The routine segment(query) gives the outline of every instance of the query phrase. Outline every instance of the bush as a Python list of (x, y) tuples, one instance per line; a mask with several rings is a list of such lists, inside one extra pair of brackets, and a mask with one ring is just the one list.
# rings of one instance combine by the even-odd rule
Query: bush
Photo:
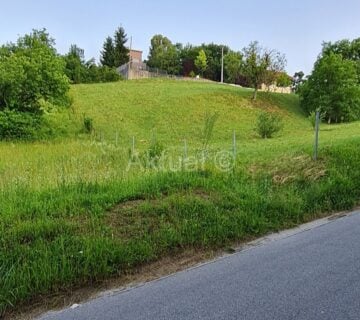
[(33, 114), (24, 112), (20, 112), (5, 110), (7, 111), (0, 112), (0, 140), (11, 140), (18, 139), (31, 140), (36, 138), (40, 136), (41, 129), (44, 127), (44, 122), (42, 117), (38, 115)]
[(92, 133), (94, 129), (93, 124), (93, 119), (89, 117), (85, 116), (84, 115), (83, 126), (84, 124), (84, 129), (85, 133), (89, 133), (88, 134)]
[(149, 147), (146, 151), (141, 154), (139, 158), (142, 163), (143, 167), (147, 169), (156, 169), (158, 166), (163, 156), (165, 151), (165, 147), (159, 142), (155, 139), (154, 138)]
[(283, 127), (282, 119), (279, 115), (272, 113), (267, 112), (263, 112), (258, 116), (256, 130), (258, 134), (259, 134), (261, 138), (270, 138), (276, 133), (280, 131)]
[(99, 81), (102, 82), (115, 82), (121, 80), (122, 80), (122, 78), (116, 70), (112, 68), (106, 67), (108, 66), (102, 66), (104, 67), (99, 67)]
[(62, 59), (58, 56), (54, 47), (54, 42), (44, 30), (40, 31), (34, 31), (30, 35), (26, 35), (18, 40), (17, 44), (10, 44), (1, 48), (0, 53), (0, 112), (8, 109), (22, 112), (39, 113), (43, 112), (40, 101), (44, 101), (56, 106), (61, 106), (68, 103), (67, 93), (69, 89), (69, 83), (68, 79), (64, 73), (64, 64)]

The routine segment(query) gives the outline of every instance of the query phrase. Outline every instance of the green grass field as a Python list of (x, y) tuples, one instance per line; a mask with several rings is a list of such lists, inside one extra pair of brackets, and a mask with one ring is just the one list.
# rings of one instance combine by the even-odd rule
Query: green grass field
[[(320, 158), (318, 162), (311, 161), (314, 131), (299, 106), (298, 98), (294, 95), (260, 93), (257, 102), (251, 101), (251, 90), (210, 83), (178, 81), (145, 80), (110, 84), (78, 85), (71, 88), (72, 108), (46, 117), (56, 126), (58, 134), (53, 140), (29, 143), (0, 141), (0, 314), (30, 301), (38, 296), (97, 281), (126, 272), (139, 265), (190, 248), (217, 248), (305, 222), (334, 210), (348, 209), (357, 204), (360, 197), (360, 123), (321, 126), (320, 139)], [(172, 161), (177, 170), (141, 170), (140, 166), (131, 165), (129, 171), (129, 154), (134, 136), (136, 152), (143, 153), (155, 139), (165, 147), (168, 162)], [(188, 157), (198, 156), (201, 144), (205, 113), (219, 113), (208, 152), (209, 156), (203, 164), (193, 170), (185, 170), (181, 161), (184, 157), (184, 141), (186, 140)], [(254, 130), (257, 116), (263, 109), (283, 115), (285, 125), (284, 130), (272, 139), (259, 139)], [(232, 136), (235, 129), (237, 154), (234, 168), (225, 173), (216, 166), (216, 153), (232, 151)], [(91, 135), (82, 132), (83, 116), (92, 117), (95, 130)]]

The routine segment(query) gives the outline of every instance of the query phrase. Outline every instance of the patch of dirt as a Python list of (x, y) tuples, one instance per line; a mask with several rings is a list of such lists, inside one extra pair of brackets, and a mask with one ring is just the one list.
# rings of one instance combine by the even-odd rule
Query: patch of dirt
[[(60, 309), (92, 299), (96, 297), (102, 292), (116, 289), (119, 290), (166, 276), (196, 265), (202, 262), (207, 261), (224, 253), (220, 251), (197, 249), (185, 249), (184, 252), (162, 258), (155, 262), (146, 264), (124, 274), (115, 276), (107, 280), (87, 284), (87, 285), (52, 294), (37, 297), (28, 304), (19, 307), (16, 312), (8, 314), (4, 319), (9, 319), (22, 320), (33, 319), (49, 310), (53, 310)], [(171, 202), (171, 197), (194, 197), (208, 201), (213, 198), (214, 195), (201, 188), (196, 188), (177, 193), (170, 194), (164, 193), (161, 197), (154, 199), (141, 199), (129, 200), (121, 203), (105, 213), (105, 225), (110, 227), (113, 237), (118, 237), (125, 241), (134, 237), (140, 236), (145, 232), (154, 232), (158, 227), (156, 216), (151, 213), (153, 207), (155, 209), (160, 205), (168, 200)], [(89, 227), (89, 222), (85, 216), (77, 217), (80, 227), (79, 232), (86, 232)]]
[(172, 197), (195, 197), (203, 200), (210, 201), (214, 196), (208, 192), (200, 188), (189, 190), (184, 192), (171, 194), (163, 194), (160, 198), (152, 199), (140, 199), (127, 201), (119, 204), (105, 214), (105, 225), (108, 226), (112, 237), (124, 240), (128, 240), (137, 237), (156, 232), (160, 228), (158, 217), (155, 211), (163, 206), (161, 205), (168, 206), (165, 211), (171, 211), (172, 201)]

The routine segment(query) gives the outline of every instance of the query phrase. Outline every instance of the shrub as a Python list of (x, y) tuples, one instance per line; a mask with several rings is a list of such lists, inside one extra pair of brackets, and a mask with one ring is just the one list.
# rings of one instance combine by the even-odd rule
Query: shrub
[(282, 119), (279, 115), (272, 113), (267, 112), (263, 112), (258, 115), (256, 130), (258, 134), (259, 134), (261, 138), (270, 138), (276, 133), (280, 131), (283, 127)]
[(122, 78), (119, 74), (114, 68), (110, 68), (106, 66), (102, 66), (104, 67), (99, 67), (99, 81), (102, 82), (115, 82), (121, 80), (122, 80)]
[(54, 47), (54, 42), (44, 30), (40, 31), (34, 31), (30, 35), (26, 35), (18, 40), (17, 44), (10, 44), (1, 48), (0, 53), (0, 111), (7, 109), (23, 112), (42, 113), (40, 101), (46, 101), (53, 105), (63, 105), (68, 102), (67, 93), (69, 89), (69, 83), (68, 79), (64, 73), (64, 64), (62, 59), (58, 56)]
[(35, 115), (30, 113), (7, 110), (0, 112), (0, 140), (7, 140), (20, 139), (31, 140), (36, 138), (40, 136), (41, 129), (44, 127), (44, 123), (43, 118), (39, 115)]
[(146, 151), (141, 154), (139, 158), (142, 163), (143, 167), (147, 169), (156, 169), (159, 165), (160, 161), (164, 154), (165, 148), (160, 142), (155, 139), (153, 139), (149, 147)]
[(85, 116), (84, 115), (83, 124), (84, 128), (84, 132), (89, 134), (93, 132), (94, 128), (93, 123), (93, 119), (89, 117)]

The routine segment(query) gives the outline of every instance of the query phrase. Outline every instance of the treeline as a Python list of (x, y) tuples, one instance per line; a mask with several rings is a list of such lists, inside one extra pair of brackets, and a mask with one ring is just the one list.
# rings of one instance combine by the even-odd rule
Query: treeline
[(108, 36), (105, 41), (104, 44), (100, 59), (100, 65), (97, 65), (94, 58), (93, 58), (85, 62), (84, 50), (75, 45), (71, 45), (69, 52), (64, 56), (65, 66), (65, 73), (73, 84), (84, 83), (109, 82), (121, 80), (121, 77), (116, 70), (117, 67), (129, 62), (129, 50), (126, 45), (128, 39), (126, 34), (124, 28), (120, 27), (115, 32), (114, 37)]
[[(254, 87), (254, 82), (258, 85), (258, 80), (266, 84), (274, 84), (285, 87), (292, 85), (292, 78), (287, 75), (284, 70), (286, 63), (285, 57), (275, 50), (270, 50), (263, 48), (255, 41), (241, 51), (236, 51), (232, 50), (227, 46), (213, 43), (196, 46), (189, 44), (174, 43), (167, 37), (159, 34), (154, 36), (151, 40), (149, 54), (147, 61), (145, 61), (149, 67), (163, 70), (170, 74), (191, 77), (198, 75), (210, 80), (217, 81), (221, 81), (222, 59), (222, 55), (224, 58), (224, 81), (230, 83), (238, 84), (249, 87)], [(256, 77), (262, 79), (253, 79), (255, 73), (259, 73)]]

